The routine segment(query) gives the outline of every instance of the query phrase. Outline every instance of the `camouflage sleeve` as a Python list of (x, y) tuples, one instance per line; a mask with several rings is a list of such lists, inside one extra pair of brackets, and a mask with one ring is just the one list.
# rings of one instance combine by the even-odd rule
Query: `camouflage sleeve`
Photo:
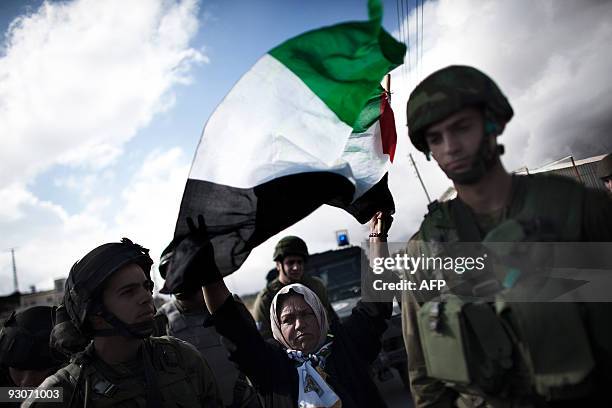
[(253, 306), (253, 315), (259, 331), (263, 338), (266, 339), (272, 338), (272, 334), (269, 311), (270, 309), (270, 302), (268, 302), (266, 296), (262, 296), (262, 291), (257, 296)]
[[(408, 365), (410, 385), (415, 407), (416, 408), (441, 408), (452, 407), (457, 394), (451, 389), (446, 387), (444, 383), (435, 379), (428, 377), (418, 329), (417, 316), (417, 312), (420, 306), (409, 291), (402, 291), (402, 331), (408, 358)], [(418, 256), (420, 253), (417, 242), (418, 237), (413, 237), (409, 243), (407, 249), (408, 256)]]
[[(82, 401), (73, 400), (74, 387), (72, 383), (59, 372), (46, 378), (37, 389), (62, 388), (62, 398), (61, 405), (58, 405), (58, 402), (42, 402), (38, 401), (34, 398), (29, 398), (21, 404), (21, 408), (40, 407), (49, 407), (68, 406), (72, 401), (72, 406), (82, 406)], [(59, 371), (66, 370), (65, 368)]]
[(213, 372), (207, 362), (193, 345), (178, 339), (170, 337), (165, 337), (177, 343), (183, 355), (182, 359), (187, 365), (187, 371), (190, 378), (199, 378), (198, 392), (200, 399), (200, 403), (202, 407), (223, 407), (222, 397), (218, 387), (216, 379)]

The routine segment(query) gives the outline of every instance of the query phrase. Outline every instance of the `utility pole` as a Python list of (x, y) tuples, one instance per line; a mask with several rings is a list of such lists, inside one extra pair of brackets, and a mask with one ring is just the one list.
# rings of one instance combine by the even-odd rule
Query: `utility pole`
[(433, 202), (432, 201), (421, 177), (418, 169), (415, 162), (414, 161), (411, 153), (409, 153), (409, 158), (418, 178), (427, 198), (429, 204), (430, 203)]
[(19, 292), (18, 285), (17, 271), (16, 267), (15, 256), (15, 248), (10, 248), (11, 255), (12, 259), (12, 266), (13, 272), (14, 288), (15, 292)]

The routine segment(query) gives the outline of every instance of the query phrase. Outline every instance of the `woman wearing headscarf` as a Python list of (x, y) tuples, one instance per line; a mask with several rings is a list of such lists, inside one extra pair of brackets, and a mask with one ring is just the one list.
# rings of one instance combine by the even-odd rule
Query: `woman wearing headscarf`
[(344, 407), (386, 407), (385, 403), (371, 377), (369, 367), (381, 350), (381, 337), (387, 326), (386, 321), (391, 317), (392, 303), (379, 303), (359, 302), (354, 308), (351, 315), (343, 323), (333, 322), (330, 327), (323, 305), (314, 292), (299, 283), (286, 286), (274, 297), (270, 310), (273, 335), (275, 342), (267, 342), (260, 336), (253, 319), (245, 306), (231, 295), (220, 276), (218, 280), (205, 285), (203, 291), (217, 331), (232, 343), (228, 347), (230, 357), (249, 378), (256, 388), (265, 407)]

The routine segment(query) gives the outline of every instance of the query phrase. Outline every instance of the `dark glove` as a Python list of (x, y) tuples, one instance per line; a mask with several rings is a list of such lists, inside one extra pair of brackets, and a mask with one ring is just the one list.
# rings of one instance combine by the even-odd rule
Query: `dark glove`
[(192, 291), (193, 289), (213, 283), (223, 279), (215, 262), (213, 246), (208, 236), (207, 229), (203, 215), (198, 215), (197, 226), (191, 217), (188, 217), (186, 221), (189, 229), (189, 233), (181, 239), (175, 239), (176, 244), (169, 259), (165, 267), (166, 275), (165, 284), (160, 293), (176, 293)]

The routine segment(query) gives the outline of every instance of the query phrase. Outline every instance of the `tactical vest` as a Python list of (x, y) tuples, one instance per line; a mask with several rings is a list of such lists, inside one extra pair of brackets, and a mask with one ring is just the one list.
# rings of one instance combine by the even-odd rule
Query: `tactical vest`
[(220, 391), (222, 395), (225, 406), (241, 406), (245, 400), (254, 399), (254, 393), (245, 376), (238, 371), (236, 367), (229, 359), (229, 354), (214, 326), (205, 325), (210, 316), (207, 312), (193, 313), (181, 313), (173, 299), (161, 306), (159, 312), (167, 316), (167, 334), (188, 342), (194, 346), (208, 363), (215, 376)]
[(226, 405), (228, 405), (232, 402), (234, 386), (239, 373), (235, 367), (228, 359), (228, 355), (227, 351), (221, 342), (221, 338), (214, 328), (204, 326), (209, 316), (206, 312), (185, 314), (181, 313), (174, 300), (163, 304), (159, 311), (167, 316), (168, 320), (168, 335), (181, 339), (193, 345), (208, 363), (215, 374), (216, 379)]
[[(591, 385), (587, 379), (594, 369), (594, 360), (586, 329), (581, 305), (576, 303), (506, 302), (502, 293), (495, 296), (495, 302), (472, 302), (452, 293), (442, 293), (443, 302), (429, 301), (423, 303), (417, 314), (419, 333), (428, 375), (441, 380), (459, 392), (475, 395), (490, 395), (505, 399), (540, 397), (546, 400), (556, 400), (581, 397), (589, 393)], [(465, 205), (455, 200), (435, 205), (423, 222), (420, 231), (429, 256), (444, 256), (435, 249), (446, 247), (440, 243), (489, 241), (494, 242), (540, 241), (538, 233), (546, 235), (546, 240), (553, 242), (581, 242), (581, 220), (583, 208), (582, 187), (568, 180), (555, 177), (513, 177), (513, 197), (509, 217), (483, 237), (477, 235), (474, 217), (467, 216)], [(532, 225), (547, 226), (546, 231), (525, 230)], [(441, 271), (427, 271), (437, 277), (449, 275)], [(484, 276), (482, 284), (487, 287), (491, 276)], [(499, 279), (504, 282), (508, 280), (509, 273)]]
[(177, 339), (165, 338), (149, 338), (145, 340), (147, 352), (143, 352), (143, 365), (149, 365), (154, 373), (153, 385), (147, 387), (145, 381), (147, 374), (134, 376), (124, 375), (121, 380), (113, 379), (113, 374), (104, 372), (93, 356), (93, 343), (72, 362), (67, 366), (54, 374), (58, 379), (60, 384), (69, 384), (74, 391), (64, 402), (65, 407), (80, 407), (86, 405), (92, 407), (148, 407), (152, 406), (163, 407), (200, 407), (203, 393), (203, 379), (199, 377), (198, 373), (187, 371), (184, 351), (177, 343)]

